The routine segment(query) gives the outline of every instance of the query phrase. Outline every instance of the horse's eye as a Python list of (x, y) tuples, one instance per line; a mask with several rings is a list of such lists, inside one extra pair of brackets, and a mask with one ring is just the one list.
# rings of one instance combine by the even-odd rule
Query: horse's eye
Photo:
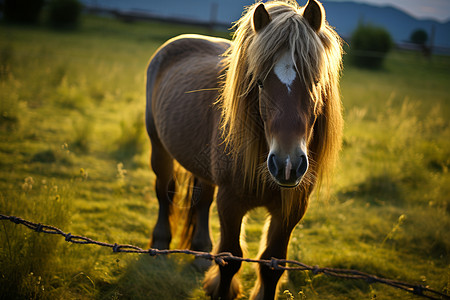
[(261, 89), (264, 87), (262, 82), (263, 81), (259, 80), (257, 82), (258, 87)]

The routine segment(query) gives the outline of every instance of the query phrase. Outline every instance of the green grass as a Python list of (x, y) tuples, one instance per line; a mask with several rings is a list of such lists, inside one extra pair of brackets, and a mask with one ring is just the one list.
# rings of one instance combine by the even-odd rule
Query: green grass
[[(132, 244), (146, 248), (159, 209), (153, 187), (154, 175), (148, 166), (150, 147), (143, 125), (145, 102), (145, 68), (152, 53), (167, 39), (182, 33), (202, 33), (227, 37), (228, 33), (154, 23), (128, 24), (105, 18), (85, 17), (78, 31), (54, 31), (42, 27), (0, 26), (0, 213), (19, 216), (30, 220), (60, 227), (65, 231), (112, 243)], [(427, 285), (441, 292), (449, 293), (450, 283), (450, 204), (450, 95), (447, 90), (450, 79), (450, 57), (435, 56), (429, 61), (416, 53), (398, 52), (389, 55), (383, 69), (376, 71), (362, 70), (346, 64), (341, 85), (346, 121), (343, 152), (330, 189), (315, 195), (304, 219), (294, 232), (289, 250), (289, 257), (311, 265), (357, 269), (385, 277)], [(201, 288), (202, 275), (191, 266), (192, 258), (178, 255), (167, 258), (154, 258), (130, 254), (113, 254), (109, 249), (65, 243), (62, 238), (35, 233), (9, 222), (0, 224), (0, 299), (160, 299), (205, 298)], [(379, 284), (342, 280), (306, 272), (289, 272), (280, 290), (280, 298), (311, 299), (410, 299), (415, 297)], [(248, 215), (246, 228), (249, 257), (256, 256), (266, 212), (259, 208)], [(249, 293), (255, 279), (254, 265), (244, 264), (241, 273), (245, 298)], [(219, 232), (217, 215), (213, 207), (211, 225), (215, 241)]]

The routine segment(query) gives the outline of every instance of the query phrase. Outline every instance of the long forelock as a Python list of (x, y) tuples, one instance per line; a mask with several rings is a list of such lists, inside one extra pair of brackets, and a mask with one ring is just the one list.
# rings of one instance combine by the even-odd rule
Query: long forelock
[[(237, 22), (233, 43), (224, 60), (226, 74), (219, 103), (222, 110), (222, 126), (226, 143), (233, 152), (238, 152), (243, 156), (244, 172), (249, 176), (253, 176), (257, 171), (261, 153), (265, 149), (261, 143), (255, 142), (259, 138), (264, 139), (264, 132), (258, 132), (260, 136), (254, 139), (255, 132), (261, 131), (259, 121), (250, 115), (256, 114), (249, 109), (257, 109), (254, 89), (258, 80), (263, 80), (274, 66), (281, 55), (289, 51), (295, 63), (297, 73), (308, 89), (316, 105), (314, 112), (318, 113), (323, 103), (322, 98), (331, 97), (338, 97), (335, 91), (340, 73), (342, 50), (340, 39), (336, 33), (326, 22), (318, 34), (314, 32), (302, 15), (304, 9), (294, 2), (288, 3), (277, 1), (264, 4), (272, 19), (270, 23), (258, 33), (254, 31), (252, 25), (252, 16), (256, 4), (250, 7), (241, 19)], [(329, 96), (330, 91), (334, 94)], [(251, 177), (250, 182), (255, 180)]]
[(303, 17), (303, 8), (298, 6), (295, 2), (288, 4), (281, 2), (274, 2), (265, 5), (272, 18), (271, 22), (259, 33), (252, 31), (245, 31), (248, 35), (244, 40), (252, 40), (246, 44), (247, 48), (243, 49), (247, 56), (247, 70), (246, 74), (249, 84), (245, 92), (248, 92), (257, 80), (264, 80), (283, 53), (289, 52), (294, 62), (297, 74), (309, 92), (315, 104), (315, 113), (319, 111), (322, 104), (322, 97), (328, 84), (339, 75), (341, 52), (339, 37), (326, 23), (317, 35)]

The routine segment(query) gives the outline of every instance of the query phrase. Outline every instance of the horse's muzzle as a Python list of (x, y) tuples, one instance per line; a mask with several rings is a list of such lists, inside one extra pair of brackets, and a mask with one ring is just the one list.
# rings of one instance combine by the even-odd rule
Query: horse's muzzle
[(272, 151), (269, 153), (267, 161), (268, 170), (272, 177), (279, 186), (286, 188), (293, 188), (297, 186), (300, 182), (306, 172), (308, 168), (308, 159), (306, 154), (302, 150), (298, 149), (294, 155), (280, 155)]

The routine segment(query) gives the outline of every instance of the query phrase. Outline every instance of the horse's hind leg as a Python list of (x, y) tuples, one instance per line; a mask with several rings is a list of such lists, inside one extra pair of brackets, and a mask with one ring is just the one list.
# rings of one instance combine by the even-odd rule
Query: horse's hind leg
[(211, 185), (204, 181), (199, 180), (198, 184), (194, 187), (193, 198), (193, 203), (195, 211), (196, 217), (196, 225), (195, 231), (192, 238), (191, 246), (191, 250), (204, 251), (208, 252), (212, 250), (212, 244), (210, 234), (209, 223), (209, 219), (210, 207), (213, 200), (215, 187)]
[[(195, 212), (196, 224), (191, 243), (191, 250), (210, 252), (212, 249), (212, 244), (210, 234), (209, 221), (210, 207), (213, 200), (215, 188), (214, 186), (199, 180), (199, 181), (194, 188), (193, 196), (192, 198)], [(211, 262), (212, 261), (200, 258), (196, 258), (194, 264), (200, 271), (206, 271), (211, 266)]]
[(155, 189), (159, 205), (159, 212), (157, 221), (154, 230), (150, 246), (153, 248), (162, 249), (168, 249), (172, 238), (169, 217), (172, 211), (172, 199), (175, 192), (175, 184), (173, 178), (173, 159), (163, 146), (159, 140), (151, 135), (152, 152), (151, 157), (151, 165), (156, 177)]

